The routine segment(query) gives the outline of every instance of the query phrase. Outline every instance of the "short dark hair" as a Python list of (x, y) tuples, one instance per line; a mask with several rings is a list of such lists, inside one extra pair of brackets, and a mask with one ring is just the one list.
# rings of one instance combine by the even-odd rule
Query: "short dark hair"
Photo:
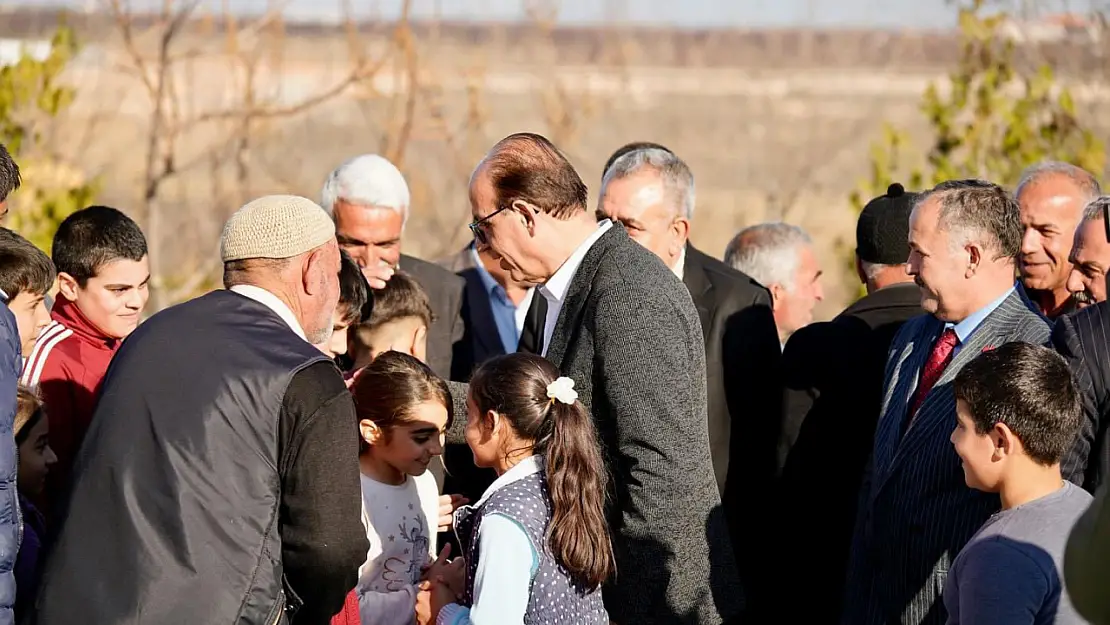
[(339, 274), (340, 295), (339, 305), (343, 310), (345, 323), (349, 324), (360, 323), (369, 319), (373, 309), (373, 294), (360, 268), (347, 252), (341, 249), (341, 266)]
[(995, 248), (996, 258), (1017, 258), (1020, 253), (1024, 229), (1021, 225), (1019, 205), (1013, 196), (999, 185), (987, 181), (975, 179), (944, 181), (918, 197), (918, 205), (936, 197), (940, 204), (938, 227), (948, 230), (963, 230), (989, 237), (982, 243)]
[(962, 368), (952, 382), (956, 398), (966, 404), (979, 435), (987, 434), (997, 423), (1004, 423), (1021, 441), (1027, 455), (1041, 465), (1050, 466), (1059, 462), (1071, 447), (1079, 430), (1082, 416), (1082, 409), (1077, 388), (1067, 364), (1062, 357), (1047, 347), (1014, 341), (980, 354)]
[(387, 281), (385, 287), (375, 292), (372, 314), (363, 324), (371, 329), (396, 320), (413, 317), (421, 319), (425, 324), (430, 326), (434, 317), (427, 294), (415, 279), (405, 272), (398, 271)]
[(117, 260), (141, 261), (148, 253), (147, 242), (137, 223), (115, 208), (104, 206), (92, 206), (76, 212), (65, 218), (54, 235), (52, 249), (52, 257), (58, 272), (69, 274), (83, 287), (104, 265)]
[(566, 218), (581, 210), (585, 210), (588, 198), (588, 189), (566, 156), (545, 137), (532, 133), (517, 133), (503, 139), (494, 146), (481, 166), (487, 171), (497, 199), (497, 209), (502, 210), (508, 208), (515, 201), (521, 200), (531, 203), (553, 217)]
[(631, 142), (617, 149), (609, 158), (603, 167), (602, 178), (605, 176), (619, 158), (629, 153), (640, 150), (649, 149), (655, 149), (663, 151), (673, 155), (675, 153), (668, 148), (660, 144), (651, 142)]
[(21, 176), (19, 168), (13, 159), (6, 146), (0, 143), (0, 202), (5, 201), (10, 194), (21, 186)]
[(55, 267), (49, 257), (32, 243), (18, 234), (6, 228), (0, 228), (0, 287), (10, 300), (25, 292), (37, 295), (45, 295), (53, 285), (56, 277)]

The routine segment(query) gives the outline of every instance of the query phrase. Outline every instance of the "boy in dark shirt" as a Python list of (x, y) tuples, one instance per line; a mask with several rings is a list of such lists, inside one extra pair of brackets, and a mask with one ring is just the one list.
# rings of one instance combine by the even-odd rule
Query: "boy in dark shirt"
[(1010, 343), (979, 355), (962, 369), (953, 382), (959, 420), (950, 438), (961, 460), (967, 485), (980, 491), (999, 493), (1002, 510), (990, 518), (959, 553), (947, 577), (943, 598), (949, 625), (1085, 624), (1075, 611), (1064, 586), (1062, 570), (1064, 549), (1070, 529), (1092, 500), (1087, 492), (1061, 478), (1060, 461), (1076, 437), (1082, 413), (1079, 396), (1065, 360), (1048, 348), (1024, 343)]

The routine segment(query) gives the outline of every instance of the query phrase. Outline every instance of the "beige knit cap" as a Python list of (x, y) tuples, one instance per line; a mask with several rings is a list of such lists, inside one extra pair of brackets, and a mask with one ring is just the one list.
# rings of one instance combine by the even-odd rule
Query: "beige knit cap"
[(290, 195), (271, 195), (256, 199), (243, 206), (230, 217), (226, 223), (221, 237), (221, 256), (223, 262), (258, 258), (281, 259), (294, 257), (312, 250), (335, 238), (335, 227), (333, 221), (323, 209), (313, 201), (303, 197)]

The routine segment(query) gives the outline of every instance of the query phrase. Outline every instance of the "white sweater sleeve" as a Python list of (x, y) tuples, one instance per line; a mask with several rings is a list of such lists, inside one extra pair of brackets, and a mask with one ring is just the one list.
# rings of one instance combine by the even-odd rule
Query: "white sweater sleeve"
[(413, 625), (415, 621), (415, 606), (417, 587), (409, 586), (400, 590), (388, 592), (360, 591), (358, 596), (359, 604), (359, 618), (361, 625)]
[(468, 609), (457, 604), (451, 604), (442, 609), (437, 619), (437, 625), (522, 625), (529, 601), (532, 580), (538, 567), (538, 557), (525, 530), (518, 524), (504, 515), (490, 514), (483, 518), (479, 527), (479, 548), (477, 569), (475, 575), (472, 607)]

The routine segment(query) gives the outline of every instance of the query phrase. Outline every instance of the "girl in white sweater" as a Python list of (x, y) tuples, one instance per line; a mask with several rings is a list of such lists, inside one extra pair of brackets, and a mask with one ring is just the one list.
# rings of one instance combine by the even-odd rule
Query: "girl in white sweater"
[(366, 563), (360, 568), (357, 589), (361, 625), (410, 625), (416, 621), (417, 599), (425, 568), (434, 558), (438, 516), (438, 490), (434, 478), (427, 470), (429, 463), (443, 452), (443, 435), (452, 420), (452, 405), (447, 385), (419, 360), (404, 353), (392, 351), (381, 355), (358, 374), (351, 388), (355, 401), (361, 439), (360, 465), (365, 519), (370, 547)]

